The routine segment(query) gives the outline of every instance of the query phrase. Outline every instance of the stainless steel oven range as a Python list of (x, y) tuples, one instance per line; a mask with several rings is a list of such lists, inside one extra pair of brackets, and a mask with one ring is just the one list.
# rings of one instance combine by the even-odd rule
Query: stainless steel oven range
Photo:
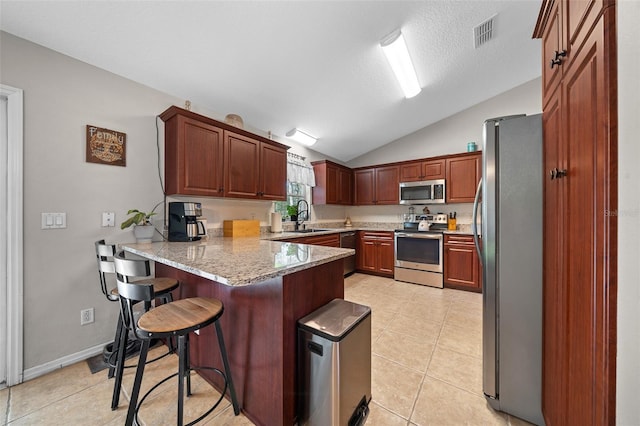
[[(395, 269), (394, 276), (395, 280), (442, 288), (443, 284), (443, 229), (446, 229), (447, 216), (442, 214), (434, 215), (417, 215), (413, 221), (404, 222), (403, 229), (395, 230)], [(425, 227), (418, 224), (425, 219), (429, 224), (429, 230), (419, 230)]]

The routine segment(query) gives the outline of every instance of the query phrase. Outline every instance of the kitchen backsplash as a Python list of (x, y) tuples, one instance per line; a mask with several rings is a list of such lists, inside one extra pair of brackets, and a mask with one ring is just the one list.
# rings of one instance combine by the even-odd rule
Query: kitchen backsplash
[[(272, 206), (272, 202), (231, 199), (219, 199), (200, 197), (168, 197), (168, 201), (189, 201), (202, 203), (203, 218), (207, 220), (207, 226), (213, 236), (222, 231), (223, 220), (240, 219), (259, 220), (262, 228), (269, 229)], [(321, 224), (326, 227), (336, 227), (343, 224), (348, 215), (352, 222), (373, 224), (380, 223), (402, 223), (404, 213), (409, 213), (409, 206), (402, 205), (376, 206), (351, 206), (311, 205), (311, 213), (310, 224)], [(456, 212), (458, 225), (471, 225), (473, 204), (442, 204), (428, 206), (431, 213), (445, 213)], [(154, 224), (160, 229), (163, 218), (160, 213)], [(425, 206), (414, 206), (416, 213), (421, 213)], [(291, 222), (284, 222), (282, 226), (286, 229), (289, 224), (293, 226)]]

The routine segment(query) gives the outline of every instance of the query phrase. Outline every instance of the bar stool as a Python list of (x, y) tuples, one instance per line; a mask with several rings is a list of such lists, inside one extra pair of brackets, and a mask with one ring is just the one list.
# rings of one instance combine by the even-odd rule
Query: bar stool
[[(101, 289), (107, 300), (114, 302), (119, 301), (118, 289), (115, 287), (110, 290), (108, 288), (108, 275), (111, 274), (115, 275), (115, 268), (114, 259), (116, 252), (116, 246), (113, 244), (106, 244), (104, 240), (100, 240), (95, 242), (97, 260)], [(119, 352), (119, 345), (123, 333), (126, 334), (127, 330), (123, 324), (122, 314), (120, 313), (118, 319), (115, 336), (114, 340), (112, 344), (112, 349), (106, 361), (109, 366), (108, 374), (108, 378), (114, 377), (117, 365), (122, 362), (123, 368), (129, 368), (134, 366), (124, 366), (126, 354), (135, 347), (135, 340), (123, 347), (122, 356), (118, 356)], [(172, 292), (180, 285), (177, 279), (165, 277), (159, 277), (157, 278), (147, 278), (134, 282), (137, 284), (144, 284), (153, 286), (155, 297), (166, 303), (173, 301)], [(120, 388), (122, 380), (122, 374), (118, 374), (115, 380), (111, 406), (112, 410), (116, 410), (119, 404)], [(175, 351), (175, 347), (171, 338), (168, 342), (169, 349), (168, 352), (147, 362), (153, 362)], [(145, 302), (145, 311), (149, 310), (151, 302)], [(148, 277), (149, 273), (144, 276)]]
[[(182, 299), (158, 306), (144, 313), (136, 323), (133, 314), (133, 305), (139, 301), (148, 302), (155, 297), (153, 286), (129, 283), (130, 278), (143, 275), (149, 268), (149, 260), (124, 259), (124, 253), (120, 252), (114, 258), (122, 315), (125, 327), (133, 332), (137, 339), (142, 341), (138, 363), (125, 425), (139, 424), (137, 417), (138, 410), (146, 398), (161, 384), (174, 377), (178, 376), (178, 394), (177, 425), (183, 425), (185, 379), (186, 377), (186, 396), (191, 396), (191, 388), (190, 371), (195, 370), (210, 370), (221, 376), (224, 381), (224, 387), (219, 398), (210, 409), (187, 425), (193, 425), (206, 417), (219, 405), (229, 388), (234, 414), (238, 415), (240, 411), (232, 379), (222, 330), (218, 320), (222, 316), (224, 309), (222, 302), (213, 298), (197, 297)], [(152, 338), (167, 338), (172, 336), (178, 337), (178, 372), (165, 378), (151, 388), (138, 403), (138, 399), (147, 355)], [(212, 367), (191, 367), (189, 351), (189, 334), (214, 323), (225, 372)], [(124, 333), (120, 348), (125, 347), (128, 333)]]

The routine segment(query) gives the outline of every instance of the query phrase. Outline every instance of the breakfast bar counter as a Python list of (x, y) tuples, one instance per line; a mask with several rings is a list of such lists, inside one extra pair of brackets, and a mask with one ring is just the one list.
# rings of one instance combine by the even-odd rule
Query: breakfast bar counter
[[(217, 238), (190, 243), (163, 242), (144, 244), (123, 244), (124, 250), (154, 261), (156, 276), (174, 277), (180, 280), (180, 286), (175, 292), (174, 299), (198, 296), (213, 297), (223, 301), (225, 311), (220, 321), (225, 339), (237, 395), (244, 414), (257, 425), (293, 425), (296, 417), (296, 328), (297, 320), (334, 299), (344, 297), (343, 259), (354, 254), (354, 250), (265, 240), (254, 237), (239, 238)], [(206, 327), (190, 337), (192, 365), (222, 367), (214, 327)], [(220, 390), (222, 385), (217, 376), (203, 371), (201, 375)]]

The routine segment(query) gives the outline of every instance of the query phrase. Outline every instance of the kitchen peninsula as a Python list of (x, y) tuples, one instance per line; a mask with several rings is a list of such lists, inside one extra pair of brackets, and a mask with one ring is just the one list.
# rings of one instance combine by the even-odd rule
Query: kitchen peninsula
[[(154, 261), (156, 275), (175, 277), (181, 281), (175, 299), (197, 296), (214, 297), (224, 302), (225, 311), (220, 321), (222, 326), (229, 356), (235, 387), (242, 410), (249, 419), (258, 425), (293, 424), (295, 419), (296, 337), (296, 320), (334, 299), (344, 297), (343, 258), (354, 254), (354, 250), (274, 241), (261, 240), (257, 237), (217, 238), (191, 243), (162, 242), (146, 244), (123, 244), (124, 250)], [(194, 366), (222, 367), (214, 327), (208, 327), (191, 336), (191, 361)], [(220, 389), (219, 377), (204, 371), (201, 375)]]

